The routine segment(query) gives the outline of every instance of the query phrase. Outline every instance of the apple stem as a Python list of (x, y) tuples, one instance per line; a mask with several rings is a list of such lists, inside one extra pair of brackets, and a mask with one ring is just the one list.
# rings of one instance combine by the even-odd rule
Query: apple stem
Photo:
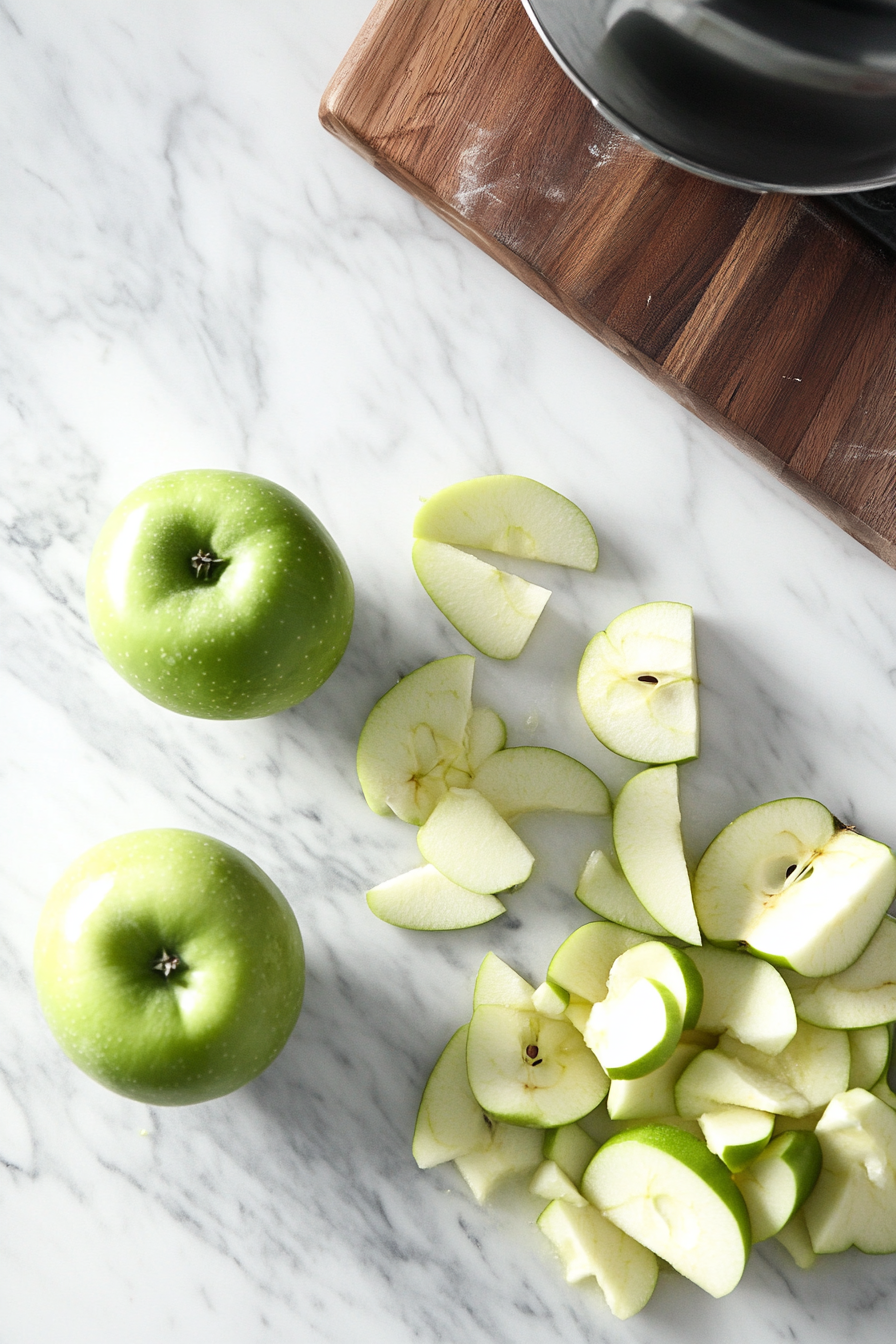
[(181, 960), (176, 953), (169, 954), (164, 948), (159, 957), (153, 964), (152, 968), (164, 975), (166, 981), (181, 965)]
[(197, 578), (205, 580), (211, 576), (213, 566), (225, 563), (223, 559), (215, 556), (213, 552), (203, 550), (201, 546), (191, 560), (191, 566)]

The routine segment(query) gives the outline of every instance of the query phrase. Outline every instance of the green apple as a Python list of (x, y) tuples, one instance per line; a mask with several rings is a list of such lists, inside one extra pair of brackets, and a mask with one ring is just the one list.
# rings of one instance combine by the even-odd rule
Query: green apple
[(881, 1024), (847, 1031), (850, 1051), (850, 1067), (847, 1091), (854, 1088), (863, 1088), (870, 1091), (886, 1074), (891, 1052), (891, 1038), (889, 1026)]
[(152, 1105), (178, 1105), (204, 1101), (227, 1094), (259, 1075), (281, 1052), (299, 1016), (304, 986), (303, 946), (295, 916), (281, 892), (249, 858), (219, 840), (185, 830), (161, 829), (129, 833), (101, 843), (77, 859), (54, 886), (40, 915), (33, 962), (39, 1000), (52, 1032), (69, 1057), (90, 1076), (115, 1092)]
[(558, 985), (589, 1005), (606, 998), (610, 969), (617, 958), (628, 949), (648, 940), (646, 936), (607, 921), (595, 921), (582, 926), (571, 934), (558, 949), (548, 967), (546, 978), (548, 982)]
[(418, 577), (427, 594), (460, 634), (482, 653), (499, 660), (512, 660), (520, 655), (551, 595), (550, 591), (499, 569), (452, 546), (438, 542), (419, 540), (413, 546), (412, 561)]
[(533, 1005), (534, 987), (493, 952), (488, 952), (481, 963), (474, 986), (473, 999), (473, 1010), (485, 1004), (531, 1011)]
[(611, 858), (600, 849), (595, 849), (590, 855), (581, 874), (575, 893), (578, 900), (587, 907), (604, 918), (631, 929), (651, 935), (663, 934), (667, 932), (647, 911), (638, 899), (624, 875)]
[(797, 1117), (806, 1115), (813, 1109), (809, 1101), (787, 1082), (717, 1049), (701, 1051), (685, 1069), (674, 1088), (677, 1113), (687, 1117), (695, 1117), (730, 1105)]
[(738, 1171), (734, 1180), (744, 1198), (750, 1217), (753, 1243), (760, 1242), (778, 1234), (802, 1206), (814, 1188), (820, 1172), (822, 1159), (820, 1143), (815, 1133), (804, 1130), (796, 1130), (780, 1134), (744, 1169)]
[(720, 1053), (731, 1055), (757, 1070), (762, 1070), (788, 1084), (806, 1098), (813, 1110), (827, 1105), (834, 1095), (847, 1089), (851, 1062), (849, 1040), (846, 1032), (822, 1028), (800, 1021), (793, 1038), (780, 1052), (771, 1056), (741, 1042), (727, 1034), (720, 1039), (718, 1049)]
[(605, 1000), (593, 1005), (584, 1034), (584, 1042), (594, 1053), (610, 1080), (639, 1078), (658, 1068), (668, 1060), (680, 1039), (682, 1027), (682, 1013), (676, 997), (668, 987), (655, 979), (639, 978), (627, 984), (616, 994), (612, 986)]
[(699, 750), (699, 724), (693, 610), (687, 605), (671, 602), (656, 602), (638, 606), (620, 615), (590, 641), (581, 660), (577, 686), (579, 702), (588, 726), (603, 744), (621, 756), (649, 764), (663, 764), (695, 758)]
[(709, 1150), (719, 1156), (729, 1170), (736, 1173), (748, 1166), (765, 1149), (772, 1137), (776, 1117), (771, 1113), (738, 1106), (727, 1106), (698, 1116), (698, 1122)]
[(646, 1125), (615, 1136), (604, 1144), (587, 1168), (582, 1183), (583, 1194), (612, 1222), (714, 1297), (726, 1295), (740, 1282), (751, 1246), (751, 1232), (746, 1206), (726, 1167), (697, 1137), (672, 1126)]
[(497, 1187), (513, 1177), (526, 1175), (534, 1171), (541, 1163), (542, 1131), (536, 1128), (524, 1128), (516, 1125), (494, 1122), (490, 1145), (483, 1151), (473, 1151), (455, 1159), (455, 1165), (478, 1202), (483, 1203)]
[(639, 772), (626, 783), (618, 796), (613, 816), (613, 840), (620, 865), (635, 894), (646, 909), (668, 932), (691, 944), (700, 945), (702, 940), (695, 913), (689, 876), (682, 845), (677, 766), (670, 764)]
[(577, 1123), (572, 1123), (547, 1130), (544, 1138), (543, 1155), (545, 1159), (554, 1162), (573, 1184), (578, 1188), (585, 1170), (600, 1144)]
[(732, 952), (709, 946), (688, 949), (688, 956), (700, 973), (705, 991), (697, 1028), (719, 1036), (726, 1032), (767, 1054), (776, 1054), (792, 1040), (797, 1028), (796, 1014), (789, 989), (781, 975), (770, 963), (741, 952)]
[(330, 676), (344, 653), (352, 627), (353, 589), (348, 569), (335, 543), (311, 511), (286, 489), (261, 478), (237, 472), (206, 469), (175, 472), (146, 482), (123, 500), (105, 522), (93, 550), (87, 575), (87, 604), (91, 626), (102, 653), (117, 672), (147, 698), (178, 713), (212, 719), (250, 718), (277, 713), (305, 699)]
[(642, 1077), (631, 1079), (612, 1079), (606, 1101), (608, 1113), (613, 1120), (658, 1120), (674, 1113), (676, 1109), (674, 1091), (676, 1083), (684, 1070), (700, 1051), (699, 1045), (680, 1041), (664, 1064)]
[(677, 1001), (682, 1019), (682, 1031), (691, 1030), (696, 1026), (701, 1010), (703, 998), (703, 984), (699, 971), (686, 953), (665, 943), (649, 941), (637, 945), (621, 954), (612, 965), (608, 979), (608, 997), (623, 993), (636, 979), (645, 978), (659, 982), (669, 989)]
[(472, 772), (477, 771), (489, 756), (502, 750), (506, 744), (506, 727), (504, 722), (494, 710), (486, 707), (474, 707), (470, 715), (464, 741), (467, 768)]
[(474, 1009), (467, 1042), (467, 1068), (471, 1090), (485, 1112), (504, 1122), (531, 1127), (549, 1128), (570, 1123), (589, 1113), (605, 1097), (609, 1081), (593, 1055), (571, 1023), (542, 1016), (536, 1012), (485, 1004)]
[(553, 1159), (545, 1159), (536, 1171), (529, 1185), (530, 1193), (547, 1201), (561, 1199), (577, 1207), (585, 1207), (587, 1202), (570, 1179)]
[(896, 1020), (896, 919), (885, 915), (861, 955), (844, 971), (818, 979), (812, 979), (785, 971), (785, 976), (800, 1017), (819, 1026), (846, 1029), (868, 1028)]
[(495, 475), (467, 480), (443, 489), (424, 503), (415, 517), (413, 534), (416, 538), (485, 550), (522, 558), (539, 560), (590, 571), (597, 567), (598, 547), (593, 529), (584, 514), (564, 496), (529, 478), (513, 475)]
[(822, 1170), (814, 1189), (803, 1207), (814, 1251), (819, 1254), (841, 1251), (853, 1245), (865, 1253), (882, 1254), (896, 1252), (896, 1113), (882, 1101), (863, 1089), (853, 1089), (831, 1099), (815, 1130), (822, 1149)]
[(487, 799), (475, 789), (452, 787), (436, 805), (428, 819), (418, 831), (417, 841), (422, 857), (452, 881), (472, 891), (489, 894), (506, 890), (524, 883), (530, 875), (534, 861), (533, 855)]
[(745, 946), (754, 954), (808, 977), (824, 977), (843, 971), (862, 954), (896, 894), (896, 857), (887, 846), (866, 838), (838, 822), (822, 804), (803, 798), (786, 798), (762, 805), (736, 818), (710, 844), (698, 866), (694, 881), (694, 901), (700, 925), (709, 941), (731, 947)]
[(776, 1235), (776, 1239), (787, 1249), (797, 1266), (802, 1269), (811, 1269), (816, 1262), (817, 1257), (812, 1247), (803, 1210), (799, 1209)]
[(366, 801), (373, 811), (381, 815), (395, 815), (412, 824), (422, 825), (451, 785), (466, 786), (470, 781), (465, 740), (472, 720), (471, 694), (475, 660), (471, 655), (457, 655), (427, 663), (400, 680), (373, 706), (360, 735), (357, 752), (357, 773)]
[(550, 748), (527, 746), (501, 750), (489, 756), (473, 775), (472, 785), (488, 799), (503, 817), (512, 818), (525, 813), (540, 811), (565, 811), (582, 815), (605, 816), (610, 812), (609, 794), (603, 782), (589, 769), (573, 758)]
[(659, 1266), (653, 1253), (624, 1232), (591, 1205), (575, 1207), (568, 1200), (554, 1200), (540, 1215), (536, 1224), (549, 1240), (563, 1263), (567, 1282), (575, 1283), (594, 1276), (611, 1311), (617, 1319), (626, 1320), (641, 1310), (650, 1299), (656, 1284)]
[(452, 930), (477, 926), (489, 921), (505, 912), (505, 906), (493, 895), (472, 892), (452, 882), (431, 865), (426, 865), (386, 881), (368, 891), (366, 897), (369, 908), (380, 920), (406, 929), (431, 931)]
[(495, 1126), (476, 1101), (469, 1087), (466, 1066), (466, 1049), (468, 1028), (465, 1024), (451, 1038), (433, 1068), (423, 1092), (417, 1116), (411, 1152), (419, 1168), (426, 1169), (471, 1153), (481, 1153), (490, 1149)]

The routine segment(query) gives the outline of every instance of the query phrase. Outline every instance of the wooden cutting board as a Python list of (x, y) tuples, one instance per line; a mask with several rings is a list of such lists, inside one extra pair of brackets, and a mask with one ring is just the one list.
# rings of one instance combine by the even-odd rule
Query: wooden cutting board
[(613, 129), (554, 63), (517, 0), (380, 0), (331, 82), (321, 103), (322, 124), (551, 302), (812, 501), (858, 540), (896, 568), (896, 258), (819, 200), (774, 194), (758, 195), (709, 182), (669, 166)]

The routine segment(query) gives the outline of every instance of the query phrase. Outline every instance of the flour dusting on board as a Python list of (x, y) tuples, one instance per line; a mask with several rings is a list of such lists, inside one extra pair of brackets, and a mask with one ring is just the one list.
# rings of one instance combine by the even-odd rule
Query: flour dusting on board
[(483, 196), (499, 205), (504, 203), (496, 188), (514, 188), (519, 182), (519, 173), (506, 179), (492, 177), (489, 172), (500, 156), (493, 153), (491, 147), (497, 133), (478, 126), (475, 130), (473, 142), (460, 152), (458, 167), (458, 186), (453, 196), (453, 203), (461, 214), (468, 217), (472, 214), (475, 206)]

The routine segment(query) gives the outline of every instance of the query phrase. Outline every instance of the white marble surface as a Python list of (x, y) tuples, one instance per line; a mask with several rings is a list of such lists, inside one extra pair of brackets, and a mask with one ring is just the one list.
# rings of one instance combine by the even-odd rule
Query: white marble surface
[[(480, 1211), (451, 1172), (417, 1173), (408, 1152), (417, 1098), (435, 1054), (466, 1014), (474, 969), (488, 947), (539, 977), (554, 946), (587, 915), (569, 893), (597, 826), (539, 818), (524, 827), (538, 854), (537, 875), (498, 924), (460, 934), (414, 935), (377, 923), (364, 906), (363, 889), (414, 862), (414, 831), (366, 810), (353, 773), (354, 743), (368, 708), (401, 671), (465, 647), (416, 585), (408, 553), (416, 499), (457, 478), (503, 470), (532, 474), (573, 497), (592, 517), (603, 548), (596, 576), (551, 572), (554, 600), (518, 664), (478, 663), (477, 698), (507, 716), (513, 742), (549, 743), (582, 756), (616, 789), (631, 770), (591, 739), (574, 704), (574, 670), (586, 639), (622, 608), (651, 597), (690, 601), (698, 613), (706, 747), (682, 773), (687, 839), (692, 856), (740, 809), (792, 791), (817, 796), (872, 835), (896, 844), (896, 575), (321, 131), (315, 113), (322, 89), (364, 17), (368, 0), (154, 0), (5, 0), (0, 10), (2, 189), (0, 196), (3, 824), (0, 948), (1, 1339), (11, 1343), (307, 1340), (339, 1344), (533, 1344), (538, 1341), (882, 1341), (892, 1338), (896, 1260), (847, 1254), (803, 1274), (774, 1242), (755, 1253), (739, 1290), (720, 1303), (668, 1274), (644, 1314), (621, 1326), (590, 1291), (568, 1288), (530, 1219), (538, 1205), (511, 1194)], [(186, 1110), (151, 1110), (104, 1092), (64, 1060), (40, 1018), (29, 956), (42, 897), (72, 857), (109, 834), (158, 824), (191, 826), (234, 841), (267, 869), (292, 900), (307, 940), (307, 1005), (287, 1050), (261, 1079), (230, 1098)], [(330, 683), (302, 707), (269, 720), (221, 725), (178, 718), (141, 699), (107, 668), (90, 638), (81, 591), (91, 542), (111, 505), (146, 477), (182, 466), (245, 468), (281, 481), (310, 503), (338, 539), (357, 581), (358, 615), (349, 653)]]

